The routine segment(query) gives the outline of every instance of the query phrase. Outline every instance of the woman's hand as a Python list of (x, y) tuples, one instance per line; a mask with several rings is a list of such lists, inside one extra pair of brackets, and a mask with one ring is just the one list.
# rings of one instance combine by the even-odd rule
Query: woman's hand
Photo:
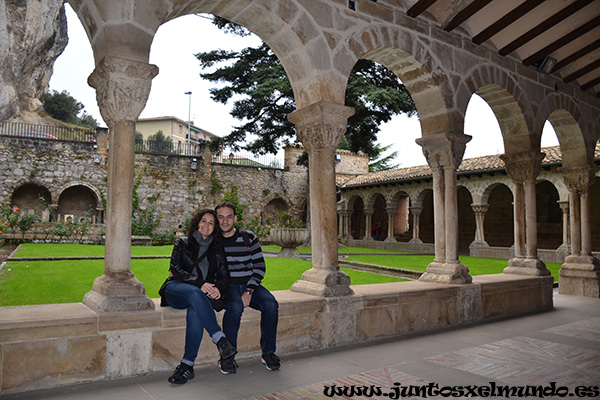
[(205, 293), (209, 299), (218, 299), (222, 296), (219, 290), (215, 285), (211, 283), (206, 282), (201, 286), (201, 291)]

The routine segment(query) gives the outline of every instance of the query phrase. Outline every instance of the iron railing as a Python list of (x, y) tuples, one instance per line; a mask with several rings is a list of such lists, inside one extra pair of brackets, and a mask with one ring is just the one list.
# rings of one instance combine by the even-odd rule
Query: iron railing
[(282, 169), (284, 168), (282, 160), (274, 156), (257, 155), (249, 153), (241, 153), (233, 154), (235, 153), (223, 154), (212, 155), (212, 163), (221, 164), (225, 164), (256, 167), (259, 168), (269, 168)]
[(7, 136), (13, 136), (22, 138), (26, 138), (46, 140), (57, 140), (72, 141), (89, 142), (96, 143), (96, 131), (91, 129), (81, 128), (76, 128), (57, 126), (42, 125), (13, 122), (6, 122), (4, 121), (0, 123), (0, 135)]
[(186, 143), (174, 143), (169, 140), (162, 140), (158, 141), (154, 140), (136, 140), (135, 145), (135, 152), (138, 153), (153, 154), (176, 155), (200, 157), (204, 154), (205, 145), (196, 145), (190, 144), (190, 146)]

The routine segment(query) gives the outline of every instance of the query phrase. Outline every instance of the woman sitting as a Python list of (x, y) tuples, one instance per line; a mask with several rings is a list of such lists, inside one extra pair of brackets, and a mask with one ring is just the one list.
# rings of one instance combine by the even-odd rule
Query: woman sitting
[(229, 282), (229, 274), (221, 242), (221, 232), (213, 210), (203, 209), (192, 217), (187, 237), (179, 238), (175, 245), (171, 256), (169, 277), (160, 289), (161, 306), (170, 306), (177, 309), (187, 309), (185, 345), (183, 358), (168, 381), (175, 384), (183, 384), (194, 377), (193, 367), (205, 329), (216, 344), (222, 360), (231, 357), (237, 353), (218, 325), (214, 310), (220, 311), (224, 305), (223, 297)]

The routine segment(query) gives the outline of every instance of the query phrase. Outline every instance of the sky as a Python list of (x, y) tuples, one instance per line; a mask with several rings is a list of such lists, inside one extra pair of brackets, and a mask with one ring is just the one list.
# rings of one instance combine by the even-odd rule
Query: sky
[[(194, 54), (220, 48), (230, 50), (240, 50), (246, 47), (259, 45), (260, 39), (255, 36), (242, 38), (222, 32), (212, 24), (209, 18), (196, 15), (188, 15), (173, 20), (160, 27), (152, 44), (149, 63), (159, 66), (159, 73), (153, 80), (149, 99), (139, 118), (173, 116), (185, 121), (191, 120), (194, 125), (219, 136), (225, 136), (239, 121), (229, 115), (231, 104), (224, 105), (211, 100), (209, 90), (214, 84), (200, 78), (201, 69)], [(61, 56), (57, 59), (49, 86), (51, 90), (66, 91), (84, 105), (84, 110), (98, 121), (100, 125), (105, 126), (96, 102), (95, 90), (87, 84), (88, 76), (94, 71), (94, 61), (91, 46), (79, 19), (66, 2), (69, 43)], [(474, 138), (467, 144), (464, 159), (493, 154), (500, 154), (504, 152), (501, 134), (497, 121), (492, 111), (482, 98), (474, 94), (467, 107), (464, 132)], [(422, 135), (418, 118), (399, 115), (381, 126), (378, 140), (383, 146), (391, 145), (388, 152), (397, 151), (398, 155), (393, 163), (403, 167), (427, 164), (421, 149), (414, 141)], [(546, 123), (542, 136), (542, 147), (558, 145), (558, 140), (550, 124)], [(192, 95), (186, 95), (190, 90)]]

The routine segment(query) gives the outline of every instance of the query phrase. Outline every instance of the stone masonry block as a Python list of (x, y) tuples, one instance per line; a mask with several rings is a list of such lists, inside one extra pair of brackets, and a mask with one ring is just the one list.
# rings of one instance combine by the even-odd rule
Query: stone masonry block
[(19, 391), (20, 387), (29, 390), (103, 379), (105, 375), (106, 338), (102, 336), (88, 336), (84, 337), (76, 337), (12, 343), (3, 345), (2, 391)]

